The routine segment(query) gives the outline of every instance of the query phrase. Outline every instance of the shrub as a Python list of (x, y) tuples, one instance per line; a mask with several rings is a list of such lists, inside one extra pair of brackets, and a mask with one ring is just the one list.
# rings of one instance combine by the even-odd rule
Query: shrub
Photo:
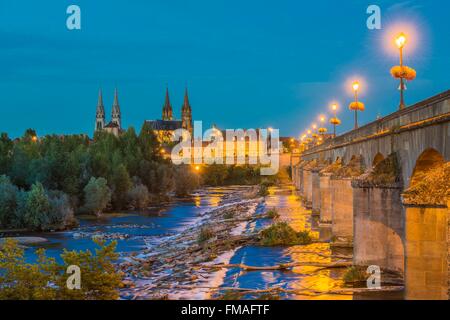
[(131, 206), (135, 208), (136, 209), (143, 209), (147, 207), (149, 203), (150, 199), (150, 195), (148, 191), (148, 189), (145, 185), (138, 183), (140, 184), (135, 184), (132, 188), (128, 193), (128, 198)]
[(299, 244), (305, 244), (303, 245), (309, 244), (313, 241), (312, 240), (310, 233), (306, 230), (302, 231), (299, 231), (297, 234)]
[(234, 218), (235, 214), (235, 211), (232, 209), (228, 209), (230, 210), (226, 210), (223, 215), (224, 219), (230, 219)]
[(199, 187), (199, 179), (198, 175), (191, 171), (190, 166), (181, 166), (175, 170), (175, 194), (178, 196), (183, 197), (188, 195), (192, 192)]
[(267, 210), (266, 214), (269, 219), (275, 219), (279, 218), (280, 215), (279, 214), (276, 209), (272, 209), (268, 211)]
[(268, 190), (268, 186), (264, 184), (260, 184), (258, 192), (258, 196), (263, 197), (267, 196), (269, 194)]
[(208, 240), (214, 236), (214, 234), (212, 230), (208, 227), (202, 227), (198, 236), (198, 242), (201, 243), (202, 243)]
[(265, 229), (261, 231), (260, 236), (260, 241), (261, 245), (266, 246), (294, 245), (302, 245), (311, 243), (312, 241), (308, 231), (297, 232), (285, 222), (278, 222)]
[(49, 197), (48, 195), (50, 205), (49, 218), (49, 228), (62, 229), (66, 229), (67, 227), (76, 226), (77, 222), (74, 216), (74, 211), (70, 204), (70, 201), (68, 196), (62, 192), (58, 191), (49, 192)]
[(366, 271), (362, 268), (354, 266), (348, 268), (347, 269), (343, 277), (343, 281), (346, 283), (350, 283), (361, 282), (366, 281), (367, 277)]

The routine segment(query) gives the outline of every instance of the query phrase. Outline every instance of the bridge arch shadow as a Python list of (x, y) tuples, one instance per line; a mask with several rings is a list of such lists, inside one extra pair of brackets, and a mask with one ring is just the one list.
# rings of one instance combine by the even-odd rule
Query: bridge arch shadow
[(379, 163), (385, 159), (385, 158), (379, 151), (375, 156), (372, 162), (372, 167), (374, 167), (379, 164)]
[(428, 148), (420, 154), (416, 161), (415, 165), (410, 181), (410, 186), (411, 186), (418, 182), (425, 173), (430, 170), (444, 164), (445, 160), (442, 154), (436, 150), (432, 148)]

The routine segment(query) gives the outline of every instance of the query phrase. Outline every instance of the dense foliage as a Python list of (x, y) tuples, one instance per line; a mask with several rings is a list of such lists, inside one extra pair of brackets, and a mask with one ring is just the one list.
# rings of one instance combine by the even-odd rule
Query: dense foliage
[(49, 230), (64, 229), (76, 224), (75, 214), (85, 214), (100, 215), (105, 211), (135, 209), (143, 209), (153, 202), (164, 200), (171, 194), (178, 196), (187, 196), (201, 184), (213, 186), (230, 185), (257, 184), (261, 182), (260, 168), (256, 166), (208, 165), (195, 170), (189, 165), (174, 166), (170, 161), (162, 157), (161, 146), (153, 131), (144, 124), (138, 136), (132, 127), (118, 137), (106, 132), (97, 132), (91, 141), (86, 135), (50, 135), (39, 138), (34, 130), (28, 129), (21, 138), (13, 140), (5, 134), (0, 135), (0, 228), (25, 228), (33, 230)]
[(70, 135), (62, 136), (50, 135), (38, 139), (35, 130), (28, 129), (22, 138), (12, 140), (5, 134), (0, 135), (0, 228), (26, 228), (36, 230), (49, 230), (66, 228), (75, 222), (74, 213), (99, 214), (106, 210), (140, 209), (146, 207), (152, 201), (158, 201), (174, 191), (179, 195), (187, 195), (198, 186), (198, 180), (189, 166), (175, 167), (169, 161), (161, 157), (161, 147), (153, 132), (144, 126), (138, 136), (132, 127), (118, 137), (105, 132), (97, 132), (92, 141), (86, 135)]
[[(116, 243), (112, 242), (107, 245), (103, 242), (95, 240), (100, 248), (96, 250), (94, 255), (90, 250), (82, 251), (65, 251), (61, 254), (62, 264), (57, 263), (55, 259), (46, 257), (44, 249), (37, 249), (37, 263), (33, 264), (25, 262), (24, 251), (14, 240), (6, 239), (0, 246), (0, 300), (30, 300), (43, 299), (48, 300), (52, 299), (65, 300), (88, 300), (115, 299), (119, 297), (118, 290), (122, 283), (120, 273), (116, 272), (114, 264), (118, 257), (115, 251)], [(81, 289), (68, 289), (67, 282), (71, 274), (67, 274), (68, 266), (77, 265), (80, 269)]]
[(272, 184), (276, 177), (274, 176), (269, 176), (262, 178), (260, 171), (260, 167), (258, 166), (240, 165), (242, 166), (214, 164), (203, 167), (201, 175), (203, 184), (211, 186), (232, 185), (254, 185), (258, 184), (263, 180), (271, 180)]

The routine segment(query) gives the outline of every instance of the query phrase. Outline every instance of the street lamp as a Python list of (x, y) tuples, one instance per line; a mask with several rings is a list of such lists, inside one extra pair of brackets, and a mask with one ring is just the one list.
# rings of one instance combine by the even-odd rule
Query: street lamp
[(338, 107), (338, 106), (335, 102), (331, 107), (333, 112), (333, 116), (330, 120), (330, 124), (334, 125), (333, 126), (333, 137), (336, 137), (336, 126), (341, 124), (341, 121), (337, 118), (336, 114)]
[(321, 136), (319, 139), (319, 141), (323, 141), (323, 140), (325, 133), (326, 135), (327, 129), (325, 126), (326, 120), (325, 116), (320, 116), (320, 121), (321, 125), (318, 131)]
[(405, 80), (413, 81), (416, 77), (416, 72), (414, 69), (404, 65), (403, 58), (403, 49), (407, 42), (407, 38), (404, 33), (400, 33), (395, 39), (395, 43), (399, 50), (400, 62), (400, 66), (394, 66), (391, 70), (391, 75), (395, 78), (400, 79), (400, 88), (399, 86), (400, 94), (400, 101), (399, 110), (404, 109), (406, 106), (404, 100), (404, 92), (406, 89)]
[(317, 139), (318, 138), (317, 129), (317, 125), (314, 123), (312, 126), (312, 137), (313, 139)]
[(355, 111), (355, 122), (354, 129), (357, 129), (358, 127), (358, 119), (357, 114), (358, 110), (360, 111), (364, 111), (365, 109), (365, 107), (363, 103), (358, 101), (358, 94), (360, 87), (360, 85), (358, 81), (355, 81), (352, 85), (352, 89), (353, 87), (355, 101), (351, 103), (350, 102), (349, 109)]

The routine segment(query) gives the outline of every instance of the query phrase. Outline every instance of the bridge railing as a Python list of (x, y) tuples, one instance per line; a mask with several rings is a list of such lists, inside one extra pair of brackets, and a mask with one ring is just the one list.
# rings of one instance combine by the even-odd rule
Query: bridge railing
[(442, 115), (450, 113), (450, 89), (444, 92), (399, 111), (395, 112), (384, 117), (336, 137), (336, 138), (326, 140), (323, 144), (309, 149), (304, 152), (305, 155), (318, 152), (351, 142), (366, 137), (368, 137), (398, 128), (410, 124), (415, 123), (436, 117)]

